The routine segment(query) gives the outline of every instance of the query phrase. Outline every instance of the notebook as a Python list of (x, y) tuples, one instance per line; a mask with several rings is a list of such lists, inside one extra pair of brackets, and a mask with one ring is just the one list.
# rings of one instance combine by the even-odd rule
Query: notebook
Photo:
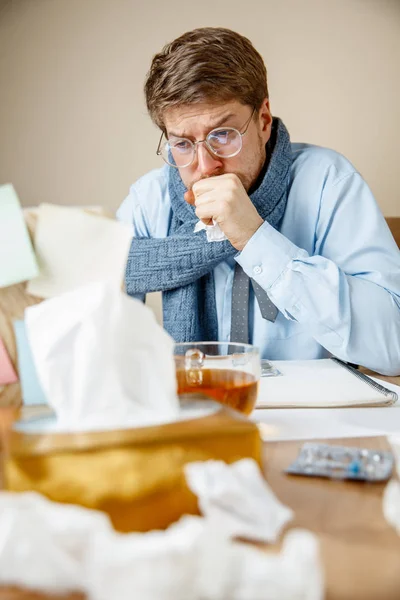
[(290, 361), (269, 361), (281, 372), (281, 376), (260, 378), (260, 383), (256, 408), (298, 408), (376, 406), (388, 406), (394, 404), (397, 400), (398, 396), (396, 392), (386, 388), (363, 373), (336, 358), (329, 359)]

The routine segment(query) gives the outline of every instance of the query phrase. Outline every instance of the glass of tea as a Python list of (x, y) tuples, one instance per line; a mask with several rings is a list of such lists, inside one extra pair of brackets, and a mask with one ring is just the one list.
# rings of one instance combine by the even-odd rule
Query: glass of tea
[(258, 348), (248, 344), (221, 342), (176, 343), (174, 354), (179, 395), (196, 394), (204, 394), (210, 398), (248, 415), (252, 412), (256, 402), (260, 375), (260, 358)]

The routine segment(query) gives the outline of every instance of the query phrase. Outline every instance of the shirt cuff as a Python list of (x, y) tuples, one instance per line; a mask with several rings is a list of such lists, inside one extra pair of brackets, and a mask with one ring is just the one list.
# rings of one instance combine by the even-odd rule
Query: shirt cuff
[(289, 267), (291, 262), (296, 259), (303, 259), (308, 257), (308, 253), (304, 250), (298, 247), (271, 226), (268, 222), (264, 222), (264, 224), (255, 232), (241, 252), (236, 255), (235, 259), (249, 277), (253, 278), (266, 292), (276, 282)]

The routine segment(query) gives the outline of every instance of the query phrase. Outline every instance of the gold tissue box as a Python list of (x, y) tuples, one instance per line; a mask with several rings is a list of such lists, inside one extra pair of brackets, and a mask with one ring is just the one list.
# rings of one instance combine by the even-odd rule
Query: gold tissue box
[[(213, 402), (206, 400), (201, 402), (194, 402), (207, 414), (168, 424), (130, 429), (83, 433), (39, 433), (41, 434), (12, 431), (4, 467), (6, 489), (19, 492), (34, 490), (57, 502), (77, 504), (108, 513), (115, 528), (122, 532), (147, 530), (165, 528), (185, 513), (198, 514), (197, 498), (191, 493), (186, 484), (183, 469), (185, 464), (193, 461), (217, 459), (230, 463), (244, 457), (250, 457), (261, 463), (261, 442), (257, 426), (235, 411)], [(193, 411), (193, 401), (183, 402), (181, 406), (190, 406)]]

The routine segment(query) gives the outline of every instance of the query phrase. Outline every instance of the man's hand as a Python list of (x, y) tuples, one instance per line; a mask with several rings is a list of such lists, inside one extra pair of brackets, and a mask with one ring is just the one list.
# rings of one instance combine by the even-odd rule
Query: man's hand
[(217, 223), (230, 242), (237, 250), (241, 251), (253, 235), (264, 222), (253, 205), (240, 180), (235, 174), (226, 174), (203, 179), (194, 184), (191, 191), (185, 193), (185, 200), (196, 207), (196, 216), (207, 225)]

